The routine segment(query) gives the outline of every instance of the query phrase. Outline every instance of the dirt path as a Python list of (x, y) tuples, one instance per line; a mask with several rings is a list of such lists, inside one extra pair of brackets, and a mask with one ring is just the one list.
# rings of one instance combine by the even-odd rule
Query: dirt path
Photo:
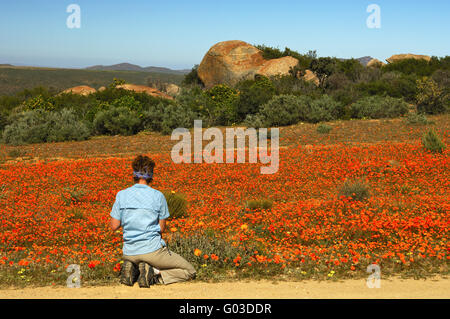
[(437, 278), (425, 280), (402, 279), (382, 280), (380, 289), (368, 289), (365, 280), (348, 280), (340, 282), (321, 282), (313, 281), (291, 282), (280, 282), (276, 285), (271, 281), (207, 283), (198, 282), (184, 283), (166, 286), (155, 286), (148, 289), (140, 289), (137, 284), (133, 287), (119, 286), (95, 287), (84, 287), (76, 289), (61, 287), (54, 288), (48, 287), (40, 288), (8, 289), (0, 290), (0, 298), (4, 299), (17, 298), (67, 299), (76, 298), (100, 299), (105, 298), (145, 299), (149, 298), (168, 299), (225, 299), (230, 298), (269, 299), (338, 298), (384, 298), (388, 299), (397, 298), (427, 298), (450, 299), (450, 279)]

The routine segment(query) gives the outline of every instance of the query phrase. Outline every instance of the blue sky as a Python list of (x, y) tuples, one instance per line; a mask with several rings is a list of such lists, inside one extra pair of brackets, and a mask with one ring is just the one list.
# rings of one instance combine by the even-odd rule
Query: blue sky
[[(411, 53), (441, 56), (450, 55), (450, 1), (446, 0), (373, 0), (369, 1), (347, 0), (298, 0), (294, 1), (240, 0), (219, 1), (209, 0), (170, 1), (138, 0), (18, 0), (12, 1), (0, 0), (0, 63), (63, 67), (84, 67), (97, 64), (106, 65), (125, 62), (146, 66), (162, 66), (179, 69), (190, 68), (201, 61), (202, 57), (212, 45), (220, 41), (238, 39), (253, 44), (264, 44), (281, 48), (287, 47), (302, 52), (317, 50), (319, 56), (358, 57), (369, 55), (383, 60), (396, 53)], [(81, 7), (81, 29), (67, 29), (66, 22), (68, 15), (65, 8), (73, 3)], [(369, 14), (365, 9), (372, 3), (381, 6), (381, 29), (370, 29), (365, 25)]]

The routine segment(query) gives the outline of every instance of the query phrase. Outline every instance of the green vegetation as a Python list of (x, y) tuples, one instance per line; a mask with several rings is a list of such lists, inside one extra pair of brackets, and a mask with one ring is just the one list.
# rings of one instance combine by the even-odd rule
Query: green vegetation
[(318, 125), (316, 130), (317, 130), (318, 133), (323, 134), (327, 134), (331, 132), (332, 128), (332, 127), (326, 124), (322, 123)]
[(424, 135), (422, 141), (423, 146), (428, 150), (431, 152), (436, 153), (441, 153), (445, 150), (446, 146), (438, 135), (434, 130), (430, 130), (425, 134)]
[(178, 194), (173, 191), (164, 191), (161, 193), (163, 193), (166, 199), (168, 205), (169, 211), (171, 215), (170, 218), (175, 219), (180, 218), (187, 217), (187, 201), (184, 195), (182, 194)]
[(350, 179), (345, 181), (343, 185), (339, 188), (339, 191), (338, 196), (341, 197), (347, 197), (357, 201), (363, 201), (370, 197), (370, 187), (367, 183), (367, 182), (361, 179)]
[(260, 200), (250, 200), (246, 202), (246, 207), (250, 210), (267, 210), (271, 209), (273, 205), (273, 201), (271, 200), (266, 199), (262, 199)]
[[(78, 141), (97, 135), (132, 135), (144, 130), (170, 134), (173, 129), (180, 127), (191, 128), (195, 119), (202, 119), (205, 126), (226, 126), (243, 124), (254, 128), (290, 125), (300, 122), (318, 123), (338, 120), (395, 118), (407, 115), (415, 108), (417, 115), (408, 115), (408, 124), (428, 124), (424, 114), (447, 114), (450, 109), (450, 87), (449, 83), (450, 57), (439, 58), (433, 57), (430, 62), (411, 59), (395, 62), (380, 68), (366, 68), (356, 59), (343, 60), (331, 57), (318, 57), (315, 51), (301, 54), (288, 48), (282, 50), (265, 46), (257, 46), (268, 60), (289, 56), (299, 59), (299, 63), (287, 75), (268, 78), (260, 75), (241, 81), (233, 86), (221, 84), (206, 90), (199, 79), (196, 66), (182, 79), (181, 75), (163, 74), (172, 82), (183, 83), (181, 91), (174, 100), (163, 99), (116, 88), (118, 84), (129, 82), (144, 84), (151, 80), (147, 72), (124, 72), (15, 68), (0, 68), (0, 78), (9, 79), (4, 83), (14, 83), (21, 87), (28, 87), (22, 80), (28, 77), (27, 83), (39, 82), (42, 86), (23, 90), (11, 95), (0, 96), (0, 132), (4, 143), (19, 144), (73, 140)], [(102, 85), (107, 89), (87, 96), (72, 94), (60, 94), (54, 85), (48, 83), (56, 83), (61, 87), (66, 87), (85, 84), (95, 87)], [(319, 86), (302, 78), (306, 70), (314, 71), (319, 80)], [(320, 126), (319, 132), (327, 133), (325, 126)], [(21, 80), (11, 80), (12, 75), (19, 76)]]
[(112, 82), (114, 78), (119, 78), (124, 80), (128, 83), (143, 85), (147, 84), (149, 80), (158, 80), (171, 83), (180, 84), (183, 79), (184, 75), (162, 73), (125, 71), (101, 71), (77, 69), (32, 68), (28, 67), (0, 67), (0, 95), (13, 95), (20, 92), (25, 89), (32, 89), (36, 87), (47, 87), (54, 93), (58, 93), (68, 88), (83, 85), (87, 85), (97, 89), (102, 86), (107, 86)]

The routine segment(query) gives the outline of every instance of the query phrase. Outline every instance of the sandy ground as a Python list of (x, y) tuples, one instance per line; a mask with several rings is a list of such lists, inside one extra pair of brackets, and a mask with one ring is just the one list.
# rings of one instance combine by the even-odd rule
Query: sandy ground
[(349, 280), (338, 282), (323, 282), (313, 281), (291, 282), (280, 282), (276, 284), (269, 281), (247, 282), (233, 282), (211, 283), (195, 282), (183, 283), (165, 286), (153, 286), (148, 289), (140, 289), (136, 283), (134, 287), (118, 286), (69, 288), (61, 287), (26, 288), (22, 289), (8, 289), (0, 290), (0, 299), (27, 299), (31, 298), (44, 299), (144, 299), (238, 299), (246, 298), (251, 299), (302, 299), (319, 298), (328, 299), (332, 298), (371, 299), (393, 299), (400, 298), (415, 299), (420, 298), (450, 299), (450, 279), (436, 278), (438, 279), (417, 280), (387, 279), (381, 281), (381, 288), (368, 289), (365, 280)]

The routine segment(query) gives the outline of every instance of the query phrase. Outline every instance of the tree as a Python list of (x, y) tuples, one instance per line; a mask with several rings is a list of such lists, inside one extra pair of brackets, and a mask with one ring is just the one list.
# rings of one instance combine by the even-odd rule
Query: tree
[(335, 60), (329, 57), (319, 57), (321, 58), (314, 59), (311, 61), (309, 69), (314, 72), (317, 76), (319, 79), (319, 85), (322, 89), (324, 87), (325, 79), (336, 71), (336, 64)]
[(191, 85), (198, 85), (204, 87), (204, 84), (198, 75), (198, 69), (199, 65), (195, 65), (189, 73), (185, 75), (185, 77), (183, 81), (182, 80), (182, 85), (188, 86)]

